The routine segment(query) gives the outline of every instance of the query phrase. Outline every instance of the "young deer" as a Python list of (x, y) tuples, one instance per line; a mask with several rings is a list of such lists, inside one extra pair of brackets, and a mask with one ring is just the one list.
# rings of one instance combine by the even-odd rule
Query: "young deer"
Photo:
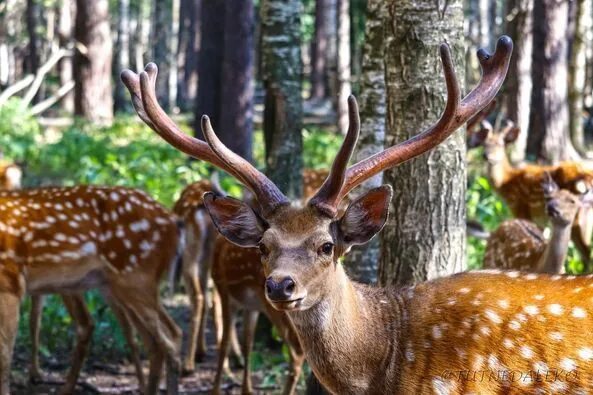
[[(564, 162), (554, 166), (526, 165), (519, 168), (514, 167), (510, 164), (505, 149), (506, 145), (515, 141), (520, 131), (511, 121), (506, 121), (504, 126), (500, 128), (494, 128), (485, 118), (493, 108), (491, 107), (481, 112), (468, 123), (468, 148), (472, 148), (482, 145), (484, 149), (484, 154), (488, 167), (488, 176), (495, 190), (505, 201), (509, 207), (514, 217), (532, 221), (542, 228), (546, 222), (545, 203), (543, 197), (542, 184), (545, 173), (549, 173), (560, 188), (576, 194), (580, 193), (579, 186), (584, 184), (588, 190), (593, 187), (593, 173), (582, 168), (580, 164), (573, 162)], [(593, 227), (593, 210), (587, 206), (580, 209), (573, 224), (572, 233), (572, 239), (582, 258), (587, 270), (591, 270), (590, 246)], [(480, 125), (479, 131), (475, 131), (476, 125)]]
[(569, 191), (560, 189), (548, 173), (545, 173), (544, 181), (542, 186), (546, 205), (546, 210), (552, 229), (550, 241), (546, 241), (541, 230), (532, 222), (520, 219), (514, 219), (503, 222), (489, 237), (485, 253), (484, 262), (484, 268), (498, 268), (547, 273), (564, 273), (564, 263), (566, 259), (573, 221), (579, 209), (585, 206), (590, 206), (593, 201), (593, 195), (590, 190), (583, 194), (576, 195)]
[(81, 187), (47, 188), (0, 192), (0, 351), (0, 395), (9, 394), (9, 378), (12, 350), (16, 334), (20, 303), (25, 292), (34, 295), (49, 293), (61, 293), (78, 327), (78, 338), (68, 379), (61, 393), (72, 393), (90, 341), (91, 321), (80, 292), (93, 288), (99, 289), (124, 317), (132, 322), (151, 353), (149, 378), (145, 393), (157, 394), (164, 359), (167, 358), (168, 372), (167, 388), (170, 393), (176, 393), (180, 331), (160, 304), (158, 290), (160, 277), (175, 257), (180, 239), (175, 217), (142, 192), (120, 187)]
[[(517, 272), (501, 273), (465, 273), (421, 284), (415, 287), (383, 288), (365, 286), (350, 280), (338, 260), (352, 245), (365, 243), (381, 229), (387, 217), (391, 190), (388, 185), (373, 189), (350, 204), (344, 215), (337, 216), (339, 203), (353, 188), (377, 173), (420, 155), (439, 144), (494, 98), (505, 77), (512, 48), (511, 39), (504, 37), (498, 41), (496, 52), (492, 55), (482, 50), (477, 53), (484, 73), (479, 85), (462, 100), (448, 48), (445, 44), (440, 49), (448, 92), (446, 109), (437, 123), (416, 137), (387, 149), (348, 168), (348, 162), (358, 137), (359, 123), (355, 100), (349, 99), (350, 127), (343, 144), (321, 189), (303, 206), (292, 204), (267, 177), (222, 144), (213, 131), (207, 117), (201, 122), (207, 143), (183, 134), (159, 106), (155, 94), (156, 67), (150, 64), (139, 76), (127, 70), (121, 76), (130, 91), (138, 115), (169, 143), (192, 156), (209, 162), (233, 175), (251, 190), (259, 203), (257, 212), (239, 200), (207, 193), (203, 200), (217, 229), (230, 241), (243, 247), (259, 247), (264, 274), (266, 298), (275, 309), (287, 312), (296, 330), (308, 361), (323, 385), (333, 393), (346, 394), (438, 393), (457, 392), (492, 393), (504, 385), (493, 381), (458, 382), (451, 374), (469, 369), (478, 370), (491, 366), (526, 372), (534, 367), (559, 366), (571, 371), (587, 363), (593, 356), (588, 337), (581, 331), (571, 330), (574, 326), (590, 320), (585, 305), (564, 308), (562, 317), (548, 315), (546, 306), (579, 286), (584, 296), (593, 296), (593, 280), (584, 278), (553, 281), (547, 276), (525, 278)], [(549, 343), (548, 337), (556, 329), (574, 348)], [(588, 384), (578, 381), (567, 385), (574, 388)], [(526, 322), (530, 323), (529, 330), (518, 331)], [(529, 387), (542, 387), (538, 381)]]

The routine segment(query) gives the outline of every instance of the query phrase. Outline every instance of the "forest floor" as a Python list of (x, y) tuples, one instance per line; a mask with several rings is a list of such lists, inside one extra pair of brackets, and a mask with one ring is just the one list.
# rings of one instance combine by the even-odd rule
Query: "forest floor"
[[(124, 358), (119, 361), (107, 361), (91, 352), (83, 368), (74, 394), (140, 394), (133, 365)], [(69, 350), (65, 350), (52, 354), (51, 358), (40, 358), (43, 371), (43, 382), (34, 384), (30, 383), (28, 379), (28, 366), (30, 359), (30, 349), (16, 348), (13, 360), (11, 380), (11, 391), (12, 395), (49, 394), (57, 394), (64, 380), (69, 364), (70, 357)], [(212, 326), (207, 332), (208, 348), (208, 354), (206, 360), (197, 364), (195, 373), (180, 380), (180, 394), (205, 394), (211, 392), (216, 368), (217, 356)], [(177, 323), (185, 330), (185, 324), (189, 321), (189, 309), (186, 297), (165, 300), (165, 305)], [(255, 394), (273, 394), (280, 393), (280, 387), (276, 385), (261, 387), (266, 378), (267, 372), (264, 364), (260, 364), (259, 368), (252, 369), (252, 376)], [(223, 384), (223, 393), (230, 394), (241, 394), (241, 386), (227, 378)], [(257, 354), (262, 353), (266, 359), (269, 353), (275, 354), (275, 358), (281, 357), (279, 350), (262, 349), (261, 345), (256, 343), (255, 348)], [(236, 364), (231, 367), (234, 375), (239, 381), (242, 376), (241, 367)], [(148, 363), (145, 357), (143, 360), (144, 374), (148, 376)], [(161, 391), (165, 389), (164, 379), (161, 384)]]

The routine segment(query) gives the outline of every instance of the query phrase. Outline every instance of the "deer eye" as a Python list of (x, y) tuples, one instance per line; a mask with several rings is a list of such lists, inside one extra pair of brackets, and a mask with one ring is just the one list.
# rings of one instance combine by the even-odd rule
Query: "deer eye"
[(330, 242), (326, 242), (319, 248), (318, 253), (320, 255), (331, 255), (333, 251), (334, 244)]
[(261, 255), (265, 257), (266, 256), (269, 254), (269, 249), (264, 245), (266, 244), (260, 243), (258, 247)]

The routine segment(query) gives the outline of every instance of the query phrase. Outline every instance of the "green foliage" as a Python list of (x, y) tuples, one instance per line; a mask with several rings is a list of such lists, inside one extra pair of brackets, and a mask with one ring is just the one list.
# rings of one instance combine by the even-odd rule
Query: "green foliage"
[(30, 157), (35, 156), (37, 150), (36, 139), (40, 134), (41, 129), (35, 117), (32, 116), (27, 106), (18, 98), (10, 98), (4, 105), (0, 107), (0, 145), (2, 153), (7, 157), (15, 160), (22, 161)]

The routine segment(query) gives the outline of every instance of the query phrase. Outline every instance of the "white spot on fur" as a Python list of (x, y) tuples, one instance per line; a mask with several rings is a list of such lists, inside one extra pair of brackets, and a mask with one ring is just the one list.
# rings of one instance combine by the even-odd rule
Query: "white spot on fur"
[(589, 361), (593, 359), (593, 349), (592, 349), (588, 347), (584, 347), (580, 349), (579, 348), (578, 354), (581, 359), (585, 361)]
[(586, 313), (584, 309), (580, 307), (574, 307), (572, 310), (572, 315), (574, 318), (578, 318), (580, 319), (585, 318), (587, 314)]

